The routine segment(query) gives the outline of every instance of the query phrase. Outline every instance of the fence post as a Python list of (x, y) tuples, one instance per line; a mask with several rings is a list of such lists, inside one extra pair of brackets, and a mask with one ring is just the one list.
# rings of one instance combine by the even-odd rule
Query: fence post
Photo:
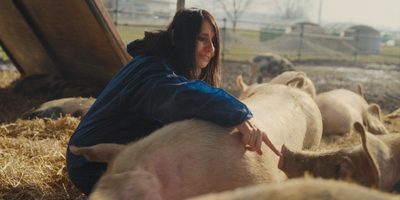
[(114, 13), (114, 23), (116, 27), (118, 24), (118, 4), (119, 0), (116, 0), (115, 8)]
[(300, 39), (299, 50), (298, 55), (298, 59), (301, 60), (301, 56), (302, 46), (303, 34), (304, 30), (304, 26), (305, 25), (301, 24), (301, 28)]
[(226, 18), (224, 18), (223, 21), (224, 21), (223, 30), (223, 43), (222, 47), (223, 46), (221, 54), (222, 56), (222, 62), (224, 62), (225, 51), (225, 47), (226, 33)]
[(177, 11), (181, 8), (185, 7), (185, 0), (177, 0), (177, 10), (176, 8)]
[(358, 46), (359, 36), (359, 29), (356, 30), (355, 45), (354, 58), (354, 62), (357, 62)]

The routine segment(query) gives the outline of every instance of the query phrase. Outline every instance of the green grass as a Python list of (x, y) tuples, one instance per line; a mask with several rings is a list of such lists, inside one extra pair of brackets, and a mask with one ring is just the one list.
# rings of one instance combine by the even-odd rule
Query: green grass
[(258, 31), (252, 31), (248, 30), (250, 31), (242, 30), (238, 30), (237, 29), (236, 34), (240, 35), (244, 38), (250, 42), (259, 42), (260, 40), (260, 32)]
[(381, 54), (388, 55), (399, 56), (400, 58), (400, 46), (384, 46), (382, 47), (381, 48)]
[[(389, 63), (392, 64), (400, 64), (400, 49), (399, 45), (394, 47), (382, 47), (382, 51), (379, 53), (372, 52), (372, 53), (366, 55), (364, 54), (359, 54), (355, 59), (354, 55), (349, 54), (348, 56), (344, 57), (334, 57), (326, 55), (302, 55), (300, 60), (342, 60), (364, 62)], [(226, 51), (224, 57), (225, 61), (226, 60), (247, 61), (253, 58), (255, 54), (262, 53), (265, 52), (260, 50), (247, 47), (232, 46), (228, 45), (225, 47)], [(299, 59), (297, 54), (275, 53), (292, 60), (297, 60)]]
[(144, 36), (144, 32), (147, 31), (152, 31), (162, 29), (162, 27), (160, 26), (145, 26), (147, 27), (141, 26), (117, 26), (117, 29), (124, 42), (130, 42), (137, 39), (142, 39)]
[[(256, 49), (245, 47), (234, 46), (226, 45), (225, 47), (226, 51), (225, 54), (224, 59), (228, 60), (232, 60), (247, 61), (253, 58), (255, 54), (261, 53), (265, 52), (257, 49)], [(222, 48), (222, 46), (220, 47)], [(220, 50), (222, 51), (222, 49)]]
[(0, 60), (5, 60), (3, 61), (9, 60), (9, 59), (5, 52), (0, 48)]

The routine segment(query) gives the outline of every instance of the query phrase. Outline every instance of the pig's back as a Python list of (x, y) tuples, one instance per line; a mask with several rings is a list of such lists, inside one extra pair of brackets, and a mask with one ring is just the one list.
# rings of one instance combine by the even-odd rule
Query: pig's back
[(262, 129), (266, 131), (271, 141), (279, 148), (285, 143), (296, 150), (307, 149), (319, 146), (322, 134), (322, 121), (321, 114), (317, 105), (311, 96), (299, 89), (282, 85), (266, 85), (261, 89), (262, 91), (248, 99), (242, 100), (252, 112), (257, 123)]
[[(134, 157), (135, 163), (131, 163), (132, 167), (136, 165), (135, 162), (146, 163), (147, 168), (154, 168), (156, 174), (160, 174), (159, 178), (165, 189), (170, 191), (179, 190), (181, 196), (192, 196), (213, 191), (223, 191), (258, 183), (265, 183), (281, 181), (286, 179), (284, 173), (277, 174), (279, 170), (277, 167), (278, 157), (263, 145), (264, 154), (261, 156), (254, 152), (246, 151), (244, 144), (241, 143), (241, 135), (232, 128), (224, 128), (210, 122), (195, 119), (173, 123), (172, 127), (168, 125), (152, 134), (135, 144), (134, 152), (130, 157)], [(146, 155), (139, 153), (147, 150)], [(170, 130), (169, 134), (164, 133)]]

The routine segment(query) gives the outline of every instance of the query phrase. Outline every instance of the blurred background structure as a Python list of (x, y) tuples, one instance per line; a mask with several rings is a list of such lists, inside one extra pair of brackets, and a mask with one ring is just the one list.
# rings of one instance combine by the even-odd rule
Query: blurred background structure
[[(387, 0), (378, 4), (388, 9), (383, 19), (381, 8), (374, 8), (374, 1), (367, 2), (356, 0), (344, 4), (339, 8), (334, 7), (341, 2), (333, 4), (331, 0), (222, 0), (205, 0), (201, 1), (189, 0), (178, 1), (186, 7), (197, 7), (207, 9), (216, 17), (221, 30), (222, 42), (222, 60), (249, 60), (257, 54), (268, 52), (275, 53), (292, 60), (313, 59), (337, 59), (355, 61), (375, 61), (387, 63), (400, 63), (400, 14), (388, 13), (395, 7), (400, 6), (400, 2), (396, 0)], [(178, 6), (176, 0), (101, 0), (114, 23), (124, 43), (143, 38), (145, 30), (152, 30), (163, 29), (171, 20)], [(360, 17), (365, 16), (365, 11), (375, 19), (368, 24), (361, 23)], [(331, 15), (334, 10), (338, 21), (329, 20), (327, 12)], [(5, 53), (0, 50), (0, 59), (6, 59)], [(359, 9), (348, 11), (348, 9), (358, 7)], [(394, 26), (388, 26), (389, 21)], [(370, 24), (379, 24), (375, 27)], [(350, 16), (348, 12), (354, 13)]]
[[(290, 59), (303, 59), (312, 58), (357, 60), (366, 60), (378, 57), (382, 62), (400, 63), (400, 19), (393, 19), (394, 23), (399, 23), (398, 30), (377, 28), (364, 24), (347, 22), (321, 23), (321, 10), (323, 1), (297, 0), (269, 0), (263, 3), (256, 0), (207, 0), (194, 2), (186, 0), (186, 7), (196, 6), (209, 10), (217, 19), (221, 30), (222, 40), (222, 58), (230, 60), (247, 60), (257, 54), (267, 52), (277, 53)], [(123, 39), (126, 43), (143, 37), (145, 30), (163, 29), (171, 21), (176, 9), (176, 0), (102, 0)], [(312, 22), (309, 18), (309, 12), (319, 6), (319, 11), (318, 23)], [(267, 8), (264, 13), (256, 12), (258, 6)], [(355, 14), (359, 11), (355, 10)]]

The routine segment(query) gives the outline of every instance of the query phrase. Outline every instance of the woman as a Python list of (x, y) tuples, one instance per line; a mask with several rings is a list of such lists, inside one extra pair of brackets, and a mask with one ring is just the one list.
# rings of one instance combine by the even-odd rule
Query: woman
[[(83, 146), (90, 146), (101, 143), (114, 143), (123, 144), (140, 139), (166, 124), (179, 120), (196, 117), (213, 122), (225, 127), (236, 127), (243, 135), (243, 141), (247, 149), (263, 154), (260, 149), (263, 140), (275, 152), (279, 155), (279, 151), (269, 142), (267, 135), (251, 121), (252, 115), (249, 109), (242, 103), (222, 89), (216, 87), (220, 84), (220, 65), (219, 61), (220, 45), (220, 35), (216, 21), (210, 13), (204, 10), (194, 8), (178, 10), (167, 31), (145, 32), (145, 38), (128, 44), (128, 51), (134, 58), (116, 74), (84, 117), (72, 136), (68, 145)], [(88, 196), (93, 186), (107, 168), (107, 164), (90, 162), (82, 156), (72, 154), (67, 148), (67, 168), (71, 180), (77, 188)]]

